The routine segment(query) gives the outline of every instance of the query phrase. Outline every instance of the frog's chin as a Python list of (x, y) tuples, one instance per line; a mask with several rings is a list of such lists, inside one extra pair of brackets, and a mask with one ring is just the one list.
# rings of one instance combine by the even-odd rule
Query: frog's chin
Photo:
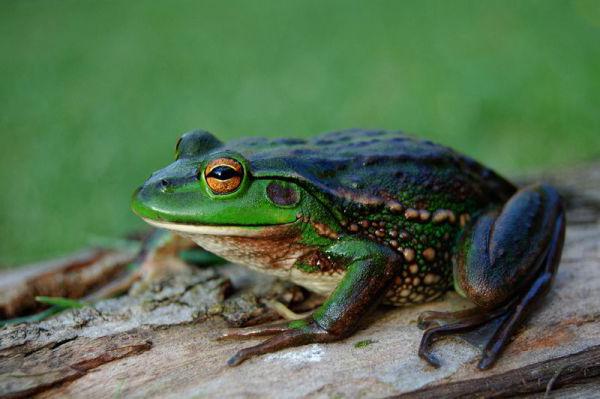
[(296, 224), (292, 222), (276, 225), (250, 225), (246, 226), (242, 225), (201, 225), (180, 223), (154, 220), (146, 218), (141, 218), (147, 223), (155, 227), (168, 230), (186, 236), (203, 236), (207, 235), (216, 236), (241, 237), (250, 237), (276, 235)]

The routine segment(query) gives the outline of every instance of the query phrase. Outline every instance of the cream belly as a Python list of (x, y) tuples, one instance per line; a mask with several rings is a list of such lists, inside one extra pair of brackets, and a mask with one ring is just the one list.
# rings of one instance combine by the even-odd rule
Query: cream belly
[(290, 225), (268, 226), (258, 228), (254, 227), (190, 225), (156, 221), (143, 219), (148, 223), (156, 227), (169, 230), (190, 239), (203, 248), (231, 262), (240, 264), (251, 269), (281, 278), (290, 281), (318, 294), (327, 295), (333, 291), (343, 276), (342, 272), (331, 273), (305, 272), (292, 266), (301, 257), (314, 249), (298, 242), (299, 232)]

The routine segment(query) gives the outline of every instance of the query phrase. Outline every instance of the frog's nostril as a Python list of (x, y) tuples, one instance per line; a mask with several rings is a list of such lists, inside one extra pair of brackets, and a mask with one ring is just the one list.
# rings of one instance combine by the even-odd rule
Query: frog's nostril
[(165, 179), (161, 179), (159, 183), (159, 188), (162, 190), (168, 189), (171, 184), (169, 180)]

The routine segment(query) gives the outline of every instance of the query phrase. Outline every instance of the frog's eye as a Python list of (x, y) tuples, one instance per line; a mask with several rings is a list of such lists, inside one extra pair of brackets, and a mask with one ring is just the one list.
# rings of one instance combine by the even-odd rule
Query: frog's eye
[(243, 167), (238, 161), (230, 158), (220, 158), (212, 161), (206, 166), (204, 173), (207, 184), (213, 193), (218, 194), (228, 194), (234, 192), (241, 184), (244, 172)]

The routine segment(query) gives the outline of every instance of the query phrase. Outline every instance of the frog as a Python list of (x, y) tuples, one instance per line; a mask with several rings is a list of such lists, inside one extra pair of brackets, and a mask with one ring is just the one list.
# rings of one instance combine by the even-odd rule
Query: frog
[(474, 305), (470, 309), (452, 312), (423, 312), (418, 323), (424, 330), (417, 355), (436, 368), (442, 363), (432, 352), (432, 343), (440, 337), (492, 326), (493, 331), (483, 348), (477, 368), (483, 370), (492, 367), (533, 308), (549, 291), (560, 262), (565, 232), (565, 214), (562, 200), (556, 189), (547, 184), (537, 183), (519, 187), (477, 161), (450, 148), (397, 131), (370, 129), (347, 129), (300, 139), (290, 138), (246, 137), (224, 143), (208, 131), (196, 130), (182, 135), (176, 143), (174, 162), (153, 173), (133, 194), (131, 209), (148, 224), (190, 240), (206, 250), (229, 261), (283, 279), (327, 298), (306, 318), (243, 329), (236, 337), (268, 337), (264, 342), (238, 351), (227, 363), (233, 367), (251, 358), (291, 347), (342, 340), (352, 335), (365, 317), (379, 304), (403, 307), (437, 300), (452, 289)]

